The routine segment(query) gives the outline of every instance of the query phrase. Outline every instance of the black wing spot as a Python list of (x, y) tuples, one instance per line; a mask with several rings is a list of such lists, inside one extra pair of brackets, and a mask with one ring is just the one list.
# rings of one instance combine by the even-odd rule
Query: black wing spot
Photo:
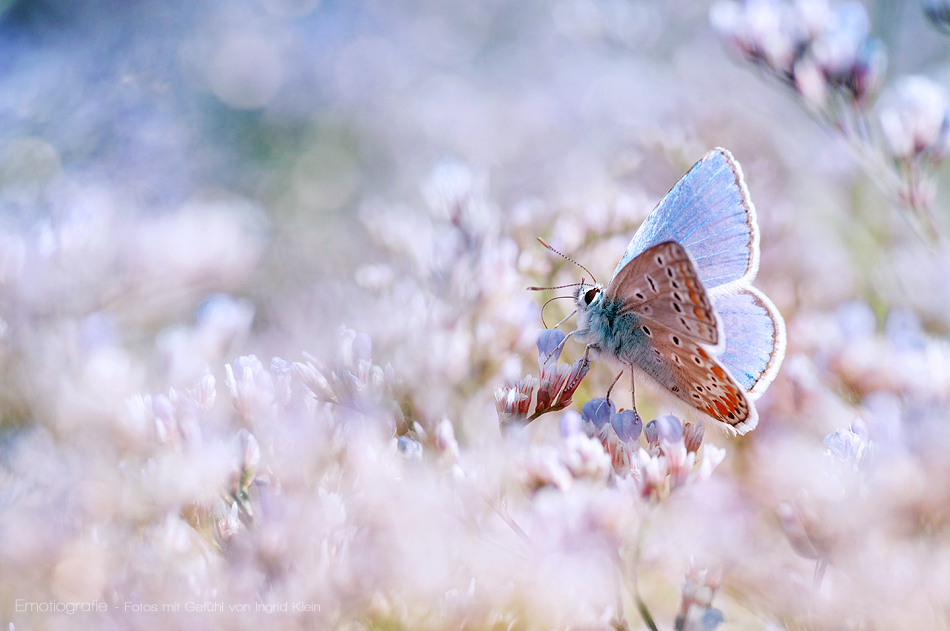
[(703, 386), (699, 384), (695, 384), (694, 388), (699, 392), (705, 391)]
[(696, 393), (692, 393), (692, 397), (697, 400), (701, 400), (701, 396), (700, 395)]
[(645, 299), (645, 295), (638, 291), (634, 294), (637, 299), (641, 300)]
[(673, 278), (674, 274), (674, 272), (672, 268), (670, 267), (666, 269), (667, 276), (670, 278)]
[(674, 310), (678, 313), (682, 313), (682, 308), (679, 303), (675, 301), (671, 303)]
[[(701, 366), (702, 365), (702, 361), (700, 357), (695, 355), (694, 354), (693, 359), (694, 363)], [(697, 385), (697, 388), (701, 388), (702, 386)]]
[(650, 337), (652, 337), (652, 333), (651, 329), (647, 326), (643, 324), (641, 328), (645, 334)]
[(654, 280), (649, 275), (645, 275), (644, 277), (653, 292), (657, 292), (657, 286)]
[(678, 289), (680, 288), (680, 284), (677, 281), (673, 280), (671, 281), (671, 285), (674, 289)]
[(674, 385), (670, 388), (671, 392), (676, 393), (680, 391), (680, 389), (679, 387)]
[(735, 417), (734, 413), (730, 412), (728, 414), (728, 418), (732, 419), (733, 421), (735, 418)]
[(677, 346), (680, 346), (681, 342), (678, 336), (674, 335), (671, 337), (673, 344)]
[(661, 254), (656, 256), (656, 261), (658, 265), (664, 265), (664, 260)]

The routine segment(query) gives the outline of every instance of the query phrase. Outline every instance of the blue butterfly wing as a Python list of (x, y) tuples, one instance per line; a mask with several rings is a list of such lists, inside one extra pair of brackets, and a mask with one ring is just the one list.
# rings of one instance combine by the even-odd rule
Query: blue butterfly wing
[(746, 188), (740, 166), (726, 149), (716, 148), (708, 153), (678, 181), (639, 228), (615, 271), (614, 275), (636, 256), (656, 244), (671, 240), (676, 241), (685, 247), (695, 262), (701, 281), (708, 290), (742, 279), (751, 281), (758, 269), (759, 239), (755, 211)]
[(715, 309), (721, 320), (725, 339), (724, 351), (717, 357), (721, 363), (753, 399), (760, 395), (773, 380), (783, 360), (786, 346), (786, 336), (784, 320), (770, 300), (753, 286), (738, 287), (737, 293), (712, 292), (710, 297)]

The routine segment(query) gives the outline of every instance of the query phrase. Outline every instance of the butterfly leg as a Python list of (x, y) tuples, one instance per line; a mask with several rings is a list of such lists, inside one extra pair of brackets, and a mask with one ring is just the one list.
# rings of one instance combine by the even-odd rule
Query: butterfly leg
[(624, 371), (622, 370), (617, 376), (612, 383), (607, 392), (606, 397), (609, 401), (611, 391), (612, 391), (617, 382), (618, 382)]
[(630, 373), (631, 395), (631, 409), (636, 415), (635, 383), (634, 372), (631, 366)]
[[(565, 335), (564, 339), (563, 339), (555, 350), (556, 351), (563, 349), (568, 339), (577, 333), (577, 330), (573, 330)], [(587, 352), (589, 352), (589, 346), (588, 344)]]

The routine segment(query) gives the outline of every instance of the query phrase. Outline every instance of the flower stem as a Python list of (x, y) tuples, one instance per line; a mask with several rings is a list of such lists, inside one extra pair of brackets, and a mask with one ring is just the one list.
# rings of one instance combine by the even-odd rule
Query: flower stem
[(637, 541), (634, 554), (632, 577), (633, 596), (639, 612), (646, 625), (653, 631), (658, 631), (658, 628), (651, 615), (639, 592), (639, 566), (641, 558), (643, 543), (648, 524), (648, 516), (644, 516), (639, 529)]
[(527, 544), (531, 545), (531, 539), (510, 515), (505, 506), (494, 500), (484, 493), (480, 493), (482, 497), (489, 505), (520, 539)]

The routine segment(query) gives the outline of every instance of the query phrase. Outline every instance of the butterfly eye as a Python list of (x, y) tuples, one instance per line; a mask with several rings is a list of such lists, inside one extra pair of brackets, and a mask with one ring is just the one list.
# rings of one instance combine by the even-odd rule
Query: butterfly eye
[(590, 305), (600, 291), (595, 288), (586, 292), (584, 300), (586, 305)]

